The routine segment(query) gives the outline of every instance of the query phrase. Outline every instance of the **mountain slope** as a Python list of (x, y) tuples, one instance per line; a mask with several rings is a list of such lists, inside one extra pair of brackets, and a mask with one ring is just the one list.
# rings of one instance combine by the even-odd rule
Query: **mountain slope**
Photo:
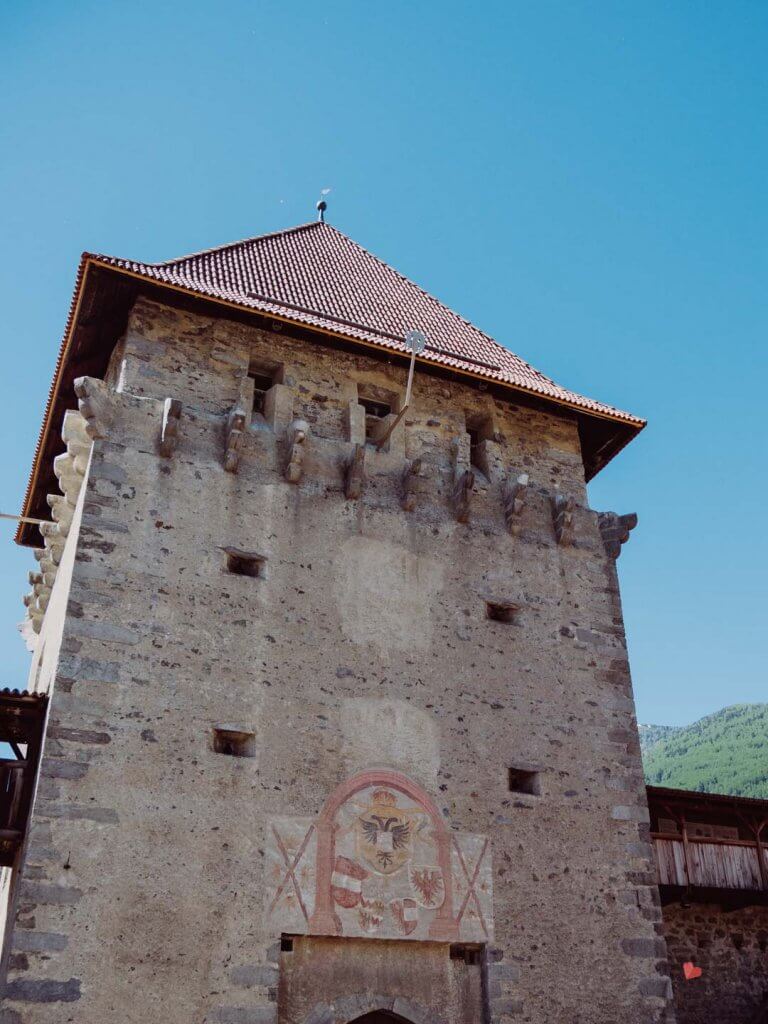
[(683, 728), (648, 726), (640, 728), (646, 781), (650, 784), (708, 792), (768, 798), (768, 704), (742, 704), (729, 707)]
[(680, 727), (646, 724), (638, 724), (641, 750), (644, 760), (651, 749), (651, 748), (661, 741), (668, 738), (680, 729)]

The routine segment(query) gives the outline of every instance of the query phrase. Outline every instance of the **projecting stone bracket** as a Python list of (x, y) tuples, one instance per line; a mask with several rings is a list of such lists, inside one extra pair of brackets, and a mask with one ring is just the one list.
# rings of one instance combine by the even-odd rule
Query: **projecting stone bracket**
[(84, 376), (75, 379), (73, 387), (78, 400), (78, 409), (85, 422), (85, 431), (90, 439), (94, 440), (105, 438), (114, 419), (114, 407), (112, 399), (112, 392), (108, 385), (100, 379)]
[(345, 464), (345, 495), (347, 499), (355, 500), (360, 498), (364, 490), (366, 477), (365, 470), (365, 449), (364, 445), (357, 444), (352, 455)]
[(225, 444), (224, 467), (227, 472), (236, 473), (238, 469), (240, 457), (240, 448), (244, 431), (246, 414), (242, 407), (236, 406), (227, 415), (225, 430)]
[(422, 460), (418, 458), (410, 462), (407, 462), (401, 478), (402, 495), (401, 500), (402, 508), (406, 511), (413, 511), (416, 507), (418, 492), (418, 480), (421, 474)]
[(452, 443), (453, 471), (453, 476), (451, 492), (451, 504), (457, 521), (467, 523), (470, 517), (473, 488), (475, 484), (475, 474), (470, 467), (470, 451), (469, 436), (465, 435), (459, 438), (455, 438)]
[(521, 516), (525, 501), (529, 480), (528, 473), (522, 473), (514, 480), (508, 479), (503, 488), (502, 495), (506, 525), (511, 534), (517, 536), (521, 529)]
[(612, 559), (617, 559), (620, 555), (622, 546), (629, 538), (630, 532), (637, 526), (638, 518), (636, 513), (621, 515), (611, 512), (598, 513), (598, 525), (606, 552)]
[(65, 537), (68, 535), (72, 522), (74, 514), (74, 506), (70, 505), (65, 496), (56, 494), (48, 494), (45, 499), (51, 510), (52, 519), (58, 526), (60, 534)]
[(573, 514), (575, 507), (574, 497), (557, 493), (551, 497), (554, 530), (558, 545), (569, 546), (573, 544), (574, 535), (573, 524)]
[(40, 523), (39, 528), (45, 546), (34, 550), (34, 557), (39, 563), (39, 572), (30, 573), (29, 579), (33, 591), (22, 598), (27, 609), (29, 625), (22, 625), (21, 630), (30, 645), (29, 628), (35, 634), (39, 634), (42, 628), (44, 615), (49, 602), (72, 522), (78, 498), (88, 466), (92, 444), (87, 421), (80, 411), (70, 409), (64, 414), (61, 436), (67, 450), (54, 458), (53, 467), (63, 495), (47, 495), (47, 502), (52, 511), (52, 521)]
[(452, 504), (457, 521), (464, 523), (469, 522), (471, 507), (472, 493), (475, 481), (475, 473), (470, 470), (465, 470), (454, 478), (452, 493)]
[(310, 431), (309, 425), (306, 421), (297, 419), (290, 424), (287, 434), (287, 446), (288, 456), (285, 464), (284, 473), (286, 480), (291, 483), (299, 483), (303, 474), (303, 463), (307, 445), (307, 441)]
[(178, 442), (178, 430), (182, 407), (181, 402), (169, 397), (164, 400), (163, 407), (159, 449), (161, 456), (168, 458), (173, 454)]

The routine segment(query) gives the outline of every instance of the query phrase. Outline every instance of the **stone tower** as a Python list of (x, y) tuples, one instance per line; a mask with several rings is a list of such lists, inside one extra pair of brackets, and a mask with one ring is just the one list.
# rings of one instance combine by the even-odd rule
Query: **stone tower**
[[(18, 540), (37, 549), (25, 632), (33, 654), (28, 690), (49, 700), (31, 821), (16, 828), (3, 1024), (149, 1024), (347, 1024), (351, 1022), (641, 1024), (673, 1020), (615, 562), (635, 518), (589, 510), (585, 483), (643, 427), (642, 420), (559, 387), (326, 223), (315, 223), (157, 265), (84, 254), (24, 508)], [(408, 398), (409, 353), (403, 338), (415, 328), (426, 336)]]

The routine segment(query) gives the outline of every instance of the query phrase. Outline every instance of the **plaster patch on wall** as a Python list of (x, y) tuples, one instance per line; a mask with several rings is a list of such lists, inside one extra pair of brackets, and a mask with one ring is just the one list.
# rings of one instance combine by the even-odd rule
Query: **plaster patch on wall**
[(343, 700), (340, 717), (343, 740), (342, 754), (347, 772), (351, 774), (370, 764), (388, 764), (418, 778), (435, 779), (440, 766), (440, 743), (439, 726), (429, 713), (414, 707), (405, 701), (376, 698), (348, 698)]
[(443, 567), (433, 559), (416, 555), (401, 545), (368, 537), (353, 536), (341, 546), (336, 562), (334, 578), (334, 592), (343, 630), (348, 638), (361, 645), (373, 645), (384, 658), (391, 651), (426, 651), (432, 644), (431, 607), (443, 581)]

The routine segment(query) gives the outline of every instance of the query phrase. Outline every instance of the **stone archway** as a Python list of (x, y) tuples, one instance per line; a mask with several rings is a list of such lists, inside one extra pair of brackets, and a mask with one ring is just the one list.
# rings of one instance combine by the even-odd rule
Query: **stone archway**
[(355, 1019), (351, 1024), (412, 1024), (405, 1018), (394, 1014), (387, 1011), (373, 1011)]
[(358, 994), (341, 997), (330, 1004), (316, 1004), (305, 1020), (305, 1024), (447, 1024), (446, 1017), (438, 1014), (415, 1000), (399, 997), (392, 997), (381, 994)]

